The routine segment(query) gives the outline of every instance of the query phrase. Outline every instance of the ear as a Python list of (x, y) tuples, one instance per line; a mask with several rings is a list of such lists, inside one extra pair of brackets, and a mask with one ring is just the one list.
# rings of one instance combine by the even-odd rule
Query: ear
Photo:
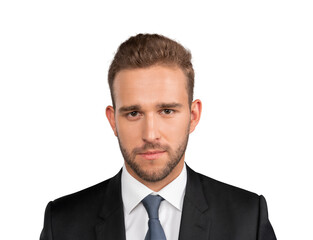
[(113, 131), (114, 131), (115, 136), (117, 136), (116, 124), (115, 117), (115, 111), (113, 107), (111, 106), (107, 106), (106, 109), (106, 115), (109, 122)]
[(192, 133), (194, 131), (200, 120), (202, 108), (202, 102), (198, 99), (194, 101), (193, 100), (191, 107), (191, 116), (190, 125), (190, 129), (189, 133)]

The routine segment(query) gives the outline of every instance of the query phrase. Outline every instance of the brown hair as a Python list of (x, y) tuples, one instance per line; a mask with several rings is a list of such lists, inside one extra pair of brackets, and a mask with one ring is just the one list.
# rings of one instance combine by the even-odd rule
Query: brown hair
[(119, 71), (127, 69), (146, 68), (158, 64), (179, 67), (184, 73), (187, 79), (187, 84), (188, 100), (190, 107), (193, 99), (194, 77), (194, 72), (191, 60), (191, 53), (180, 44), (164, 36), (156, 34), (138, 34), (138, 35), (131, 37), (120, 45), (109, 68), (108, 79), (113, 106), (115, 110), (115, 104), (113, 90), (113, 82), (116, 75)]

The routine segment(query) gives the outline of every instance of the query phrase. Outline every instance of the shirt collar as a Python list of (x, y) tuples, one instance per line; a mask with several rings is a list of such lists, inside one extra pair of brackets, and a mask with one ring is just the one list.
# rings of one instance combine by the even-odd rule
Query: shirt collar
[(122, 183), (122, 196), (124, 207), (125, 213), (130, 214), (133, 209), (149, 194), (157, 194), (164, 198), (168, 202), (180, 211), (182, 211), (184, 197), (185, 195), (185, 191), (187, 180), (187, 173), (185, 163), (179, 176), (170, 183), (163, 188), (158, 192), (153, 191), (130, 175), (125, 166), (125, 164), (123, 167), (121, 183)]

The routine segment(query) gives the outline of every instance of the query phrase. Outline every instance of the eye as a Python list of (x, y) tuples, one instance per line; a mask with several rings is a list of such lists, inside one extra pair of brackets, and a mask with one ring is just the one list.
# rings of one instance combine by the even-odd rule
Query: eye
[(137, 111), (133, 111), (129, 113), (127, 113), (127, 116), (134, 117), (138, 116), (138, 112)]
[(127, 112), (126, 117), (131, 120), (137, 119), (140, 115), (141, 114), (137, 111), (133, 111), (128, 113)]
[(162, 110), (162, 113), (166, 115), (170, 115), (174, 113), (175, 111), (171, 109), (166, 109)]

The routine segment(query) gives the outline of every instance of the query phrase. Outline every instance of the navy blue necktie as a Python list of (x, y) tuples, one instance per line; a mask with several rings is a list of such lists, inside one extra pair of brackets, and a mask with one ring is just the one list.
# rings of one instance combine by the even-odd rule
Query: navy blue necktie
[(148, 214), (149, 218), (148, 224), (149, 228), (145, 238), (145, 240), (166, 240), (165, 234), (159, 220), (159, 215), (158, 213), (160, 204), (163, 199), (161, 196), (157, 195), (149, 195), (143, 199), (142, 202)]

